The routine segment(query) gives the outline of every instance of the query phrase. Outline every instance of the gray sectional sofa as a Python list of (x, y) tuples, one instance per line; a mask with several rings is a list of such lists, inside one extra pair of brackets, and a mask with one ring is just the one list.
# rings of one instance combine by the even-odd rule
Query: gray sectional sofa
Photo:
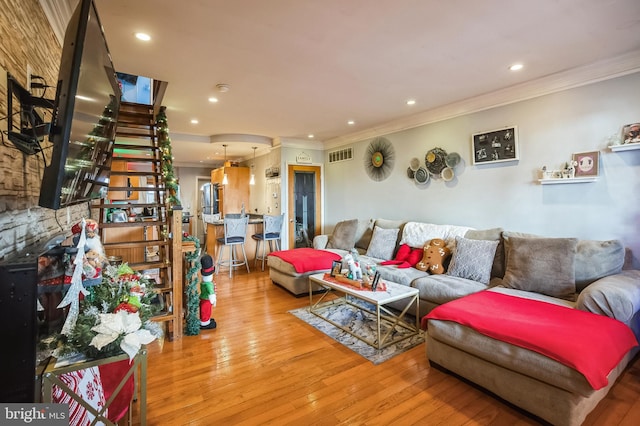
[[(480, 291), (492, 291), (551, 303), (611, 317), (627, 325), (640, 341), (640, 270), (624, 270), (625, 249), (620, 241), (594, 241), (569, 238), (551, 238), (496, 229), (478, 230), (469, 227), (385, 220), (354, 220), (338, 223), (332, 234), (318, 236), (313, 240), (314, 248), (332, 251), (343, 255), (353, 248), (360, 252), (360, 264), (375, 263), (382, 278), (419, 289), (421, 317), (440, 305)], [(578, 425), (606, 394), (623, 370), (638, 352), (638, 347), (631, 350), (609, 374), (609, 385), (595, 391), (577, 371), (535, 352), (493, 339), (462, 325), (448, 321), (428, 320), (426, 356), (433, 363), (472, 381), (551, 424)], [(434, 275), (416, 269), (380, 264), (393, 258), (404, 243), (418, 249), (435, 237), (444, 239), (453, 252), (446, 274)]]

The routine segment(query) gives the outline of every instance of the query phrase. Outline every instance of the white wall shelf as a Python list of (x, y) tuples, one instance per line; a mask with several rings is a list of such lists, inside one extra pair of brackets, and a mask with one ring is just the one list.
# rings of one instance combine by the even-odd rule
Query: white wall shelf
[(640, 143), (630, 143), (632, 144), (618, 145), (613, 145), (609, 146), (610, 150), (615, 152), (619, 151), (640, 150)]
[(595, 182), (598, 178), (595, 176), (591, 177), (587, 177), (565, 178), (556, 178), (542, 179), (538, 179), (538, 182), (543, 185), (550, 184), (569, 184), (586, 183)]

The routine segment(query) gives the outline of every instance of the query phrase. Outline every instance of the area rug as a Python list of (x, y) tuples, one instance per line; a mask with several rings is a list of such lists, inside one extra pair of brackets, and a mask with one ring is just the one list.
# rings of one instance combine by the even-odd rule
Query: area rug
[[(379, 350), (369, 345), (330, 323), (309, 312), (309, 307), (288, 311), (298, 318), (377, 365), (424, 342), (424, 336), (422, 331), (417, 335), (405, 339)], [(375, 315), (348, 305), (338, 304), (332, 301), (320, 306), (328, 308), (321, 314), (337, 323), (349, 328), (352, 332), (374, 341), (377, 332)], [(401, 327), (396, 327), (389, 338), (394, 339), (400, 336), (404, 333), (409, 334), (407, 330)], [(382, 336), (388, 328), (382, 323)]]

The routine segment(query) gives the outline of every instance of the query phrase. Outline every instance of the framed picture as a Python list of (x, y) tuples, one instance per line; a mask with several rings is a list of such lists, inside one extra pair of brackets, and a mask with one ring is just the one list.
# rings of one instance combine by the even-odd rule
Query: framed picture
[(517, 127), (515, 126), (478, 133), (472, 135), (472, 165), (498, 163), (502, 162), (515, 161), (519, 159)]
[(622, 133), (622, 141), (621, 139), (622, 144), (627, 144), (640, 142), (640, 122), (636, 123), (630, 124), (623, 126)]
[(334, 260), (332, 263), (332, 265), (330, 274), (333, 278), (334, 277), (341, 274), (342, 266), (342, 261), (340, 260)]
[(592, 152), (574, 153), (571, 159), (576, 162), (575, 171), (575, 176), (578, 177), (594, 176), (598, 176), (599, 172), (599, 151), (590, 151)]

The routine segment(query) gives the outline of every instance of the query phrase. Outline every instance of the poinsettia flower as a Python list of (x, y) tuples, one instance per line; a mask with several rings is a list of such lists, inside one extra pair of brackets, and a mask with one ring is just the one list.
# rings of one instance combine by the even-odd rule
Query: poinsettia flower
[(152, 342), (156, 338), (148, 330), (144, 329), (140, 329), (132, 333), (126, 334), (120, 345), (120, 346), (128, 355), (131, 360), (137, 354), (140, 349), (142, 344), (148, 344)]
[(91, 329), (97, 333), (92, 340), (90, 344), (100, 350), (105, 346), (114, 341), (124, 334), (124, 338), (120, 344), (121, 349), (127, 353), (131, 359), (136, 355), (142, 344), (148, 344), (156, 338), (148, 331), (140, 329), (142, 324), (138, 312), (134, 313), (130, 313), (124, 310), (115, 313), (109, 314), (100, 314), (98, 324)]

